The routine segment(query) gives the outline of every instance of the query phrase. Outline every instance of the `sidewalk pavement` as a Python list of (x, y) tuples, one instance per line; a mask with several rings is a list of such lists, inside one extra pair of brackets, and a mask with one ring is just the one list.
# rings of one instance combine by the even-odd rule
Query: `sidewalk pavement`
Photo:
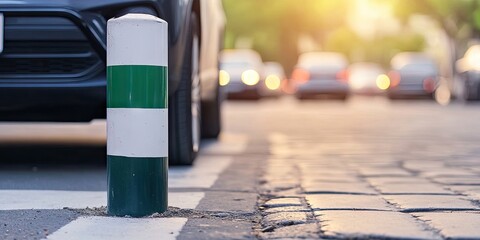
[(273, 154), (269, 156), (262, 180), (259, 208), (262, 215), (261, 224), (257, 230), (259, 236), (266, 239), (287, 238), (298, 238), (399, 239), (480, 239), (480, 169), (477, 157), (442, 158), (407, 153), (398, 159), (379, 154), (370, 156), (350, 154), (356, 149), (345, 150), (345, 156), (332, 155), (321, 146), (317, 143), (288, 137), (277, 133), (271, 137), (271, 147)]

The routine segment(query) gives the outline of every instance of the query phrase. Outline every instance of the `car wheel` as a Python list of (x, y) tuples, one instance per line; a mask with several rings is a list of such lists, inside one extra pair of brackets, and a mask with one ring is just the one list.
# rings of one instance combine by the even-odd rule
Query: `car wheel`
[(221, 105), (220, 92), (220, 88), (217, 84), (214, 100), (210, 101), (206, 101), (202, 102), (202, 130), (202, 137), (207, 138), (216, 138), (219, 136), (221, 129)]
[(304, 100), (311, 99), (311, 98), (308, 94), (302, 93), (296, 93), (295, 96), (298, 100)]
[(185, 54), (185, 60), (182, 67), (181, 79), (177, 90), (170, 99), (169, 111), (171, 111), (170, 118), (170, 129), (169, 134), (170, 138), (169, 155), (169, 163), (173, 165), (191, 165), (199, 151), (201, 127), (201, 105), (200, 98), (201, 94), (199, 74), (199, 46), (200, 40), (198, 30), (198, 20), (195, 14), (191, 14), (191, 27), (187, 46), (189, 46)]
[[(465, 81), (464, 90), (464, 100), (469, 101), (473, 101), (478, 99), (477, 93), (478, 91), (478, 89), (472, 89), (469, 84), (468, 81)], [(474, 91), (476, 90), (477, 92)]]
[(342, 101), (346, 101), (348, 97), (348, 95), (346, 94), (342, 94), (338, 96), (338, 99)]

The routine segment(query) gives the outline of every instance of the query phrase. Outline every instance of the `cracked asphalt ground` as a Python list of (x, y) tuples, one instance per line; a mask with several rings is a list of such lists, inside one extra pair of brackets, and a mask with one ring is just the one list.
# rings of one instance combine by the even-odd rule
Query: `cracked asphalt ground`
[[(252, 102), (234, 101), (225, 103), (224, 133), (218, 142), (206, 142), (197, 163), (192, 167), (174, 167), (170, 168), (169, 211), (139, 219), (105, 217), (106, 185), (102, 135), (90, 136), (102, 131), (102, 122), (89, 125), (86, 136), (82, 135), (84, 126), (69, 126), (76, 137), (61, 135), (68, 130), (55, 125), (56, 131), (46, 131), (53, 126), (1, 125), (0, 210), (0, 239), (278, 239), (292, 238), (369, 239), (480, 239), (480, 127), (480, 105), (456, 103), (444, 107), (427, 100), (391, 101), (381, 98), (365, 98), (355, 97), (346, 102), (325, 100), (301, 102), (288, 98)], [(19, 145), (26, 137), (39, 140), (52, 133), (50, 145)], [(68, 137), (69, 146), (57, 147)], [(93, 146), (85, 146), (91, 136)]]

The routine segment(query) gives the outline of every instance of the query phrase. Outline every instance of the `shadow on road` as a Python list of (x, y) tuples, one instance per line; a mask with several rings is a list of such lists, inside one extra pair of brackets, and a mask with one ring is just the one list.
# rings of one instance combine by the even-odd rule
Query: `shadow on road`
[(26, 144), (16, 145), (4, 145), (0, 146), (0, 167), (3, 169), (8, 167), (23, 166), (36, 166), (40, 165), (45, 166), (65, 166), (82, 164), (82, 166), (100, 167), (104, 167), (106, 163), (106, 146), (89, 146), (67, 145)]

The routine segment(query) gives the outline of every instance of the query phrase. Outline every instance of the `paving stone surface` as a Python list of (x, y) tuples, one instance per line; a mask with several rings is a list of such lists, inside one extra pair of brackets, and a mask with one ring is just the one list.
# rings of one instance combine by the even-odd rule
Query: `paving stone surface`
[(388, 204), (382, 197), (375, 195), (355, 195), (333, 194), (322, 194), (318, 195), (306, 195), (306, 199), (309, 204), (313, 210), (381, 210), (390, 211), (395, 209), (392, 205)]
[(443, 237), (451, 239), (480, 239), (480, 212), (433, 212), (429, 213), (415, 213), (414, 215), (428, 224), (433, 228), (438, 229)]
[(480, 177), (476, 176), (472, 176), (474, 177), (442, 177), (432, 178), (432, 182), (433, 181), (440, 184), (451, 185), (479, 185), (480, 187)]
[(280, 207), (297, 206), (302, 206), (302, 203), (300, 198), (273, 198), (275, 199), (268, 200), (264, 205), (265, 207), (270, 208)]
[(290, 212), (307, 212), (312, 210), (304, 206), (288, 206), (286, 207), (278, 207), (262, 209), (265, 213), (269, 214), (273, 213)]
[(354, 177), (336, 176), (323, 176), (321, 177), (309, 178), (304, 180), (303, 182), (307, 183), (314, 185), (314, 184), (333, 183), (356, 183), (362, 180)]
[(478, 203), (480, 200), (480, 188), (475, 188), (477, 189), (471, 189), (464, 192), (463, 194), (467, 195), (467, 197), (468, 199), (476, 201)]
[(306, 223), (307, 219), (307, 217), (306, 213), (302, 212), (279, 212), (277, 213), (269, 214), (263, 218), (263, 225), (266, 226), (274, 225), (275, 226), (286, 226), (300, 224)]
[(375, 186), (379, 186), (389, 184), (428, 184), (432, 182), (424, 178), (414, 177), (370, 177), (372, 178), (367, 178), (367, 180), (371, 185)]
[(206, 193), (206, 197), (201, 200), (196, 209), (210, 211), (230, 211), (249, 212), (253, 212), (255, 209), (257, 194), (253, 193), (237, 192), (223, 192), (217, 191), (213, 192)]
[(389, 195), (384, 197), (387, 201), (397, 206), (406, 212), (423, 211), (446, 210), (480, 210), (480, 208), (472, 203), (461, 196), (454, 196), (432, 195)]
[(286, 226), (274, 229), (272, 232), (265, 232), (260, 234), (260, 237), (266, 239), (316, 239), (320, 237), (320, 229), (317, 223), (308, 223), (310, 224)]
[(446, 186), (446, 188), (457, 193), (466, 195), (467, 194), (470, 192), (479, 192), (480, 190), (480, 185), (450, 185)]
[(422, 176), (434, 178), (435, 177), (460, 177), (477, 176), (477, 174), (471, 171), (462, 169), (443, 168), (441, 169), (435, 169), (426, 171), (424, 170), (421, 174)]
[(363, 168), (359, 169), (359, 173), (363, 176), (370, 177), (391, 176), (389, 177), (398, 176), (402, 176), (407, 177), (412, 175), (411, 173), (403, 169), (397, 167), (395, 168), (375, 167), (377, 168)]
[(360, 182), (350, 183), (320, 183), (308, 182), (301, 185), (305, 193), (331, 194), (332, 193), (356, 194), (377, 194), (377, 192), (371, 187), (368, 184)]
[(339, 238), (360, 238), (364, 239), (373, 238), (386, 238), (409, 239), (435, 239), (440, 238), (432, 232), (427, 230), (423, 224), (408, 214), (396, 212), (372, 211), (319, 211), (317, 217), (320, 222), (321, 228), (327, 236)]
[(429, 183), (395, 183), (391, 184), (379, 184), (374, 187), (379, 190), (380, 193), (385, 194), (444, 194), (448, 195), (453, 193), (445, 189), (440, 185)]

